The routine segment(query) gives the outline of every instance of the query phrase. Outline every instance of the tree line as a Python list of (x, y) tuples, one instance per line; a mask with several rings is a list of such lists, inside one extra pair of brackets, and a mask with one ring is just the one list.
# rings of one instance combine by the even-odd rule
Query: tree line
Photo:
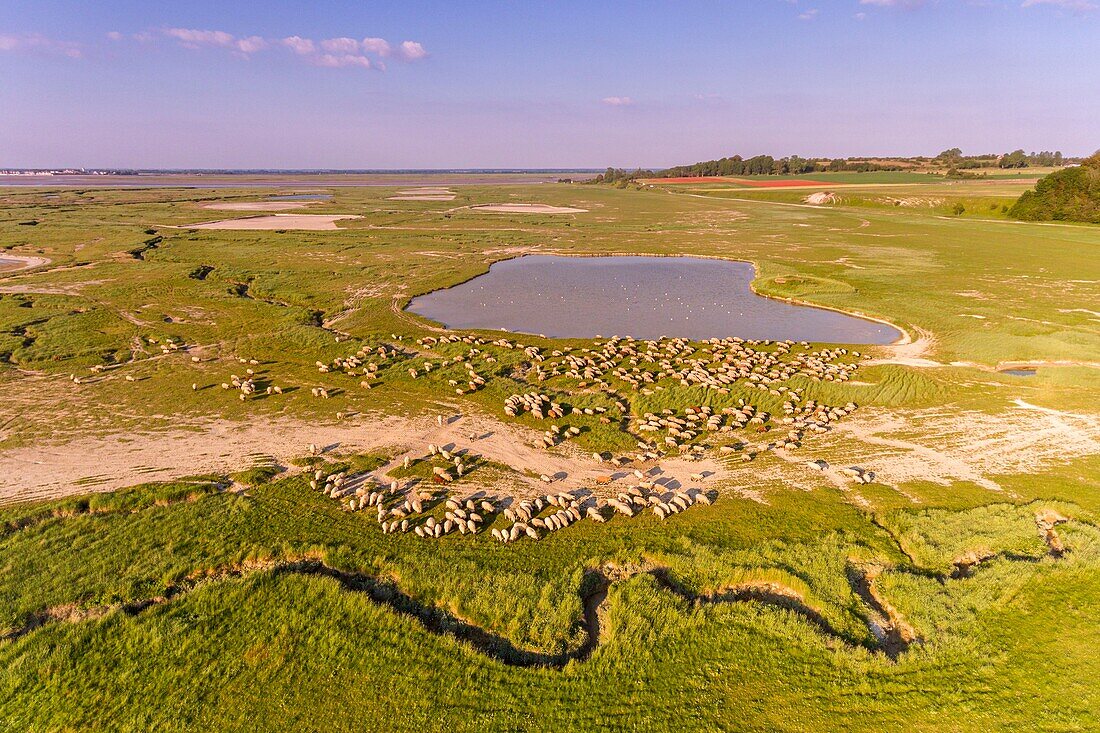
[(737, 155), (659, 170), (638, 169), (630, 170), (609, 167), (605, 172), (596, 176), (595, 182), (625, 185), (634, 180), (648, 178), (694, 177), (729, 177), (759, 175), (797, 175), (824, 172), (864, 172), (909, 170), (931, 166), (947, 167), (957, 178), (959, 171), (981, 168), (995, 168), (1012, 169), (1032, 166), (1060, 167), (1071, 161), (1059, 151), (1026, 152), (1022, 149), (1002, 154), (993, 153), (966, 156), (959, 147), (943, 151), (933, 158), (922, 156), (903, 158), (873, 159), (856, 157), (844, 158), (805, 158), (795, 155), (779, 158), (768, 155), (759, 155), (747, 158)]

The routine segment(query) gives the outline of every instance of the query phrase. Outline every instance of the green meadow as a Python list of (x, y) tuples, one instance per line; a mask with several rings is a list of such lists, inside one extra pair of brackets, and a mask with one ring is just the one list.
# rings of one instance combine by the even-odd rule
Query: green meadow
[[(462, 185), (452, 201), (395, 201), (395, 186), (336, 187), (303, 214), (354, 214), (331, 231), (193, 229), (195, 223), (257, 214), (205, 207), (263, 200), (276, 189), (0, 189), (0, 255), (45, 257), (49, 263), (0, 277), (0, 731), (396, 730), (1089, 731), (1100, 722), (1100, 410), (1100, 228), (1012, 222), (1002, 212), (1031, 182), (912, 180), (881, 174), (814, 174), (836, 198), (811, 206), (809, 190), (730, 190), (723, 186)], [(501, 412), (506, 397), (535, 388), (573, 406), (616, 409), (613, 397), (565, 375), (532, 384), (524, 351), (483, 344), (477, 365), (485, 387), (458, 395), (466, 365), (454, 362), (424, 374), (422, 364), (466, 355), (468, 343), (431, 344), (440, 327), (402, 310), (412, 297), (483, 274), (494, 261), (530, 253), (700, 255), (753, 262), (756, 292), (885, 320), (905, 331), (911, 344), (860, 348), (873, 358), (847, 382), (792, 379), (809, 400), (859, 407), (828, 434), (808, 438), (790, 462), (766, 452), (744, 464), (717, 451), (718, 437), (696, 439), (724, 469), (714, 501), (662, 520), (651, 514), (576, 524), (535, 541), (500, 544), (489, 533), (507, 520), (491, 513), (479, 534), (427, 540), (411, 534), (384, 534), (370, 512), (350, 512), (309, 486), (312, 471), (373, 472), (397, 455), (393, 444), (280, 455), (261, 439), (240, 466), (213, 471), (181, 453), (178, 471), (110, 491), (112, 465), (86, 441), (134, 447), (135, 456), (156, 437), (294, 424), (352, 433), (456, 410), (537, 441), (547, 422)], [(782, 398), (737, 384), (724, 396), (671, 381), (648, 394), (614, 385), (633, 415), (705, 404), (720, 410), (743, 398), (780, 413)], [(630, 452), (639, 438), (627, 422), (576, 413), (556, 422), (582, 429), (560, 452)], [(477, 456), (455, 493), (523, 486), (530, 476), (500, 460)], [(84, 463), (69, 485), (35, 489), (24, 457), (37, 449)], [(867, 484), (835, 483), (804, 467), (812, 459), (883, 466)], [(537, 203), (586, 209), (580, 214), (497, 214), (470, 208), (485, 203)], [(506, 336), (549, 352), (594, 344), (488, 331), (461, 334), (490, 341)], [(369, 378), (317, 368), (359, 351), (378, 367)], [(260, 390), (248, 400), (221, 386), (248, 369)], [(425, 459), (390, 475), (428, 481), (433, 464)], [(1035, 376), (1012, 376), (998, 370), (1025, 364)]]

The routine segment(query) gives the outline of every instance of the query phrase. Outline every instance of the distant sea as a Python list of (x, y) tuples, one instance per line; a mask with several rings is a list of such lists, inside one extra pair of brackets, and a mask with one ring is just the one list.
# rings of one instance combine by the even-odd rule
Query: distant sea
[(571, 178), (584, 179), (592, 177), (604, 169), (500, 169), (358, 169), (352, 170), (318, 169), (299, 170), (281, 169), (152, 169), (123, 170), (99, 169), (109, 175), (75, 174), (33, 176), (0, 176), (0, 186), (73, 187), (153, 187), (232, 188), (316, 186), (405, 186), (430, 185), (524, 184), (550, 182)]

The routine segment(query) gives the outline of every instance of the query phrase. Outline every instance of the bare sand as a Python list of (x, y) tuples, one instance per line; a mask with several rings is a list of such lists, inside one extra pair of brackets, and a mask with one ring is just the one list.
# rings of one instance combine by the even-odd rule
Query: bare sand
[(402, 190), (396, 192), (400, 195), (454, 195), (455, 192), (445, 187), (420, 187), (412, 189)]
[(422, 187), (411, 189), (397, 191), (397, 195), (386, 198), (392, 201), (450, 201), (455, 198), (456, 193), (448, 188), (444, 187)]
[(452, 201), (455, 197), (455, 195), (399, 195), (397, 196), (388, 197), (387, 200), (394, 201)]
[(225, 203), (209, 204), (203, 207), (206, 209), (232, 211), (283, 211), (303, 208), (315, 202), (307, 201), (272, 201), (270, 202), (229, 202)]
[(586, 209), (538, 204), (514, 203), (516, 204), (496, 204), (482, 205), (471, 207), (474, 211), (482, 211), (500, 213), (558, 214), (587, 213)]
[[(406, 455), (417, 457), (425, 454), (429, 443), (443, 446), (450, 444), (527, 474), (551, 476), (555, 491), (594, 487), (597, 476), (612, 476), (613, 482), (603, 490), (613, 493), (634, 480), (631, 470), (611, 467), (566, 444), (550, 452), (541, 447), (541, 433), (510, 426), (488, 417), (452, 413), (441, 427), (430, 417), (362, 416), (322, 425), (284, 418), (253, 422), (207, 421), (164, 432), (132, 433), (80, 439), (62, 444), (29, 446), (0, 452), (0, 504), (86, 493), (111, 491), (137, 484), (211, 472), (222, 473), (247, 469), (259, 456), (269, 456), (285, 466), (291, 458), (307, 455), (311, 443), (335, 453), (385, 451), (394, 458), (376, 473), (379, 480), (390, 483), (383, 475)], [(729, 472), (716, 461), (674, 458), (641, 466), (654, 479), (671, 488), (700, 484), (689, 480), (692, 473), (709, 473), (715, 481)], [(527, 475), (517, 475), (515, 480), (528, 487), (530, 495), (548, 490), (548, 485)]]
[(803, 198), (804, 203), (815, 205), (825, 205), (835, 203), (838, 201), (838, 197), (834, 194), (830, 192), (816, 192)]
[(361, 217), (353, 215), (289, 214), (276, 214), (268, 216), (258, 216), (229, 219), (188, 225), (177, 228), (196, 229), (241, 230), (277, 230), (288, 229), (322, 231), (333, 231), (340, 230), (335, 221), (346, 219), (356, 219)]
[(0, 254), (0, 273), (7, 273), (30, 269), (50, 263), (50, 259), (45, 257), (19, 255), (8, 253)]
[[(540, 432), (503, 423), (488, 416), (446, 413), (442, 427), (431, 417), (360, 415), (336, 423), (316, 424), (286, 417), (248, 423), (219, 420), (185, 423), (169, 431), (124, 433), (15, 448), (0, 452), (0, 504), (119, 489), (137, 484), (211, 472), (228, 473), (246, 468), (263, 456), (284, 464), (307, 453), (311, 442), (330, 453), (383, 452), (392, 460), (374, 473), (378, 482), (389, 483), (386, 471), (399, 465), (403, 456), (424, 456), (429, 443), (466, 450), (515, 469), (506, 492), (515, 496), (586, 488), (607, 496), (634, 482), (632, 471), (637, 468), (667, 488), (698, 486), (719, 488), (756, 501), (765, 501), (766, 487), (774, 483), (809, 491), (833, 483), (859, 503), (858, 486), (836, 469), (854, 464), (875, 472), (877, 480), (908, 496), (903, 485), (916, 480), (945, 484), (965, 480), (993, 492), (1011, 494), (998, 483), (998, 476), (1041, 472), (1072, 458), (1100, 454), (1100, 414), (1061, 412), (1015, 399), (997, 414), (936, 408), (911, 411), (863, 410), (794, 454), (776, 450), (777, 460), (758, 460), (742, 468), (725, 466), (711, 457), (697, 462), (678, 457), (617, 469), (566, 443), (549, 452), (540, 445)], [(823, 472), (808, 469), (805, 462), (819, 457), (833, 464)], [(530, 477), (542, 474), (555, 479), (550, 485)], [(709, 476), (702, 484), (689, 478), (698, 472)], [(611, 477), (611, 484), (597, 485), (596, 477)]]

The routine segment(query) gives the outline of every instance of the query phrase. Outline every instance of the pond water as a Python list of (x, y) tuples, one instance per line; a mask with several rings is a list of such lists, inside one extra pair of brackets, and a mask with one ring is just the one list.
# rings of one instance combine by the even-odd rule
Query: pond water
[(1003, 369), (999, 371), (999, 373), (1013, 376), (1026, 377), (1035, 376), (1037, 372), (1037, 369), (1027, 368), (1017, 368), (1013, 369)]
[(559, 338), (587, 338), (616, 335), (647, 339), (665, 336), (698, 339), (738, 336), (746, 339), (811, 341), (852, 344), (889, 344), (903, 335), (891, 326), (827, 310), (791, 304), (755, 295), (749, 286), (755, 275), (751, 263), (687, 257), (655, 257), (633, 256), (584, 257), (529, 255), (492, 264), (489, 272), (460, 285), (415, 297), (407, 310), (456, 329), (494, 329)]

